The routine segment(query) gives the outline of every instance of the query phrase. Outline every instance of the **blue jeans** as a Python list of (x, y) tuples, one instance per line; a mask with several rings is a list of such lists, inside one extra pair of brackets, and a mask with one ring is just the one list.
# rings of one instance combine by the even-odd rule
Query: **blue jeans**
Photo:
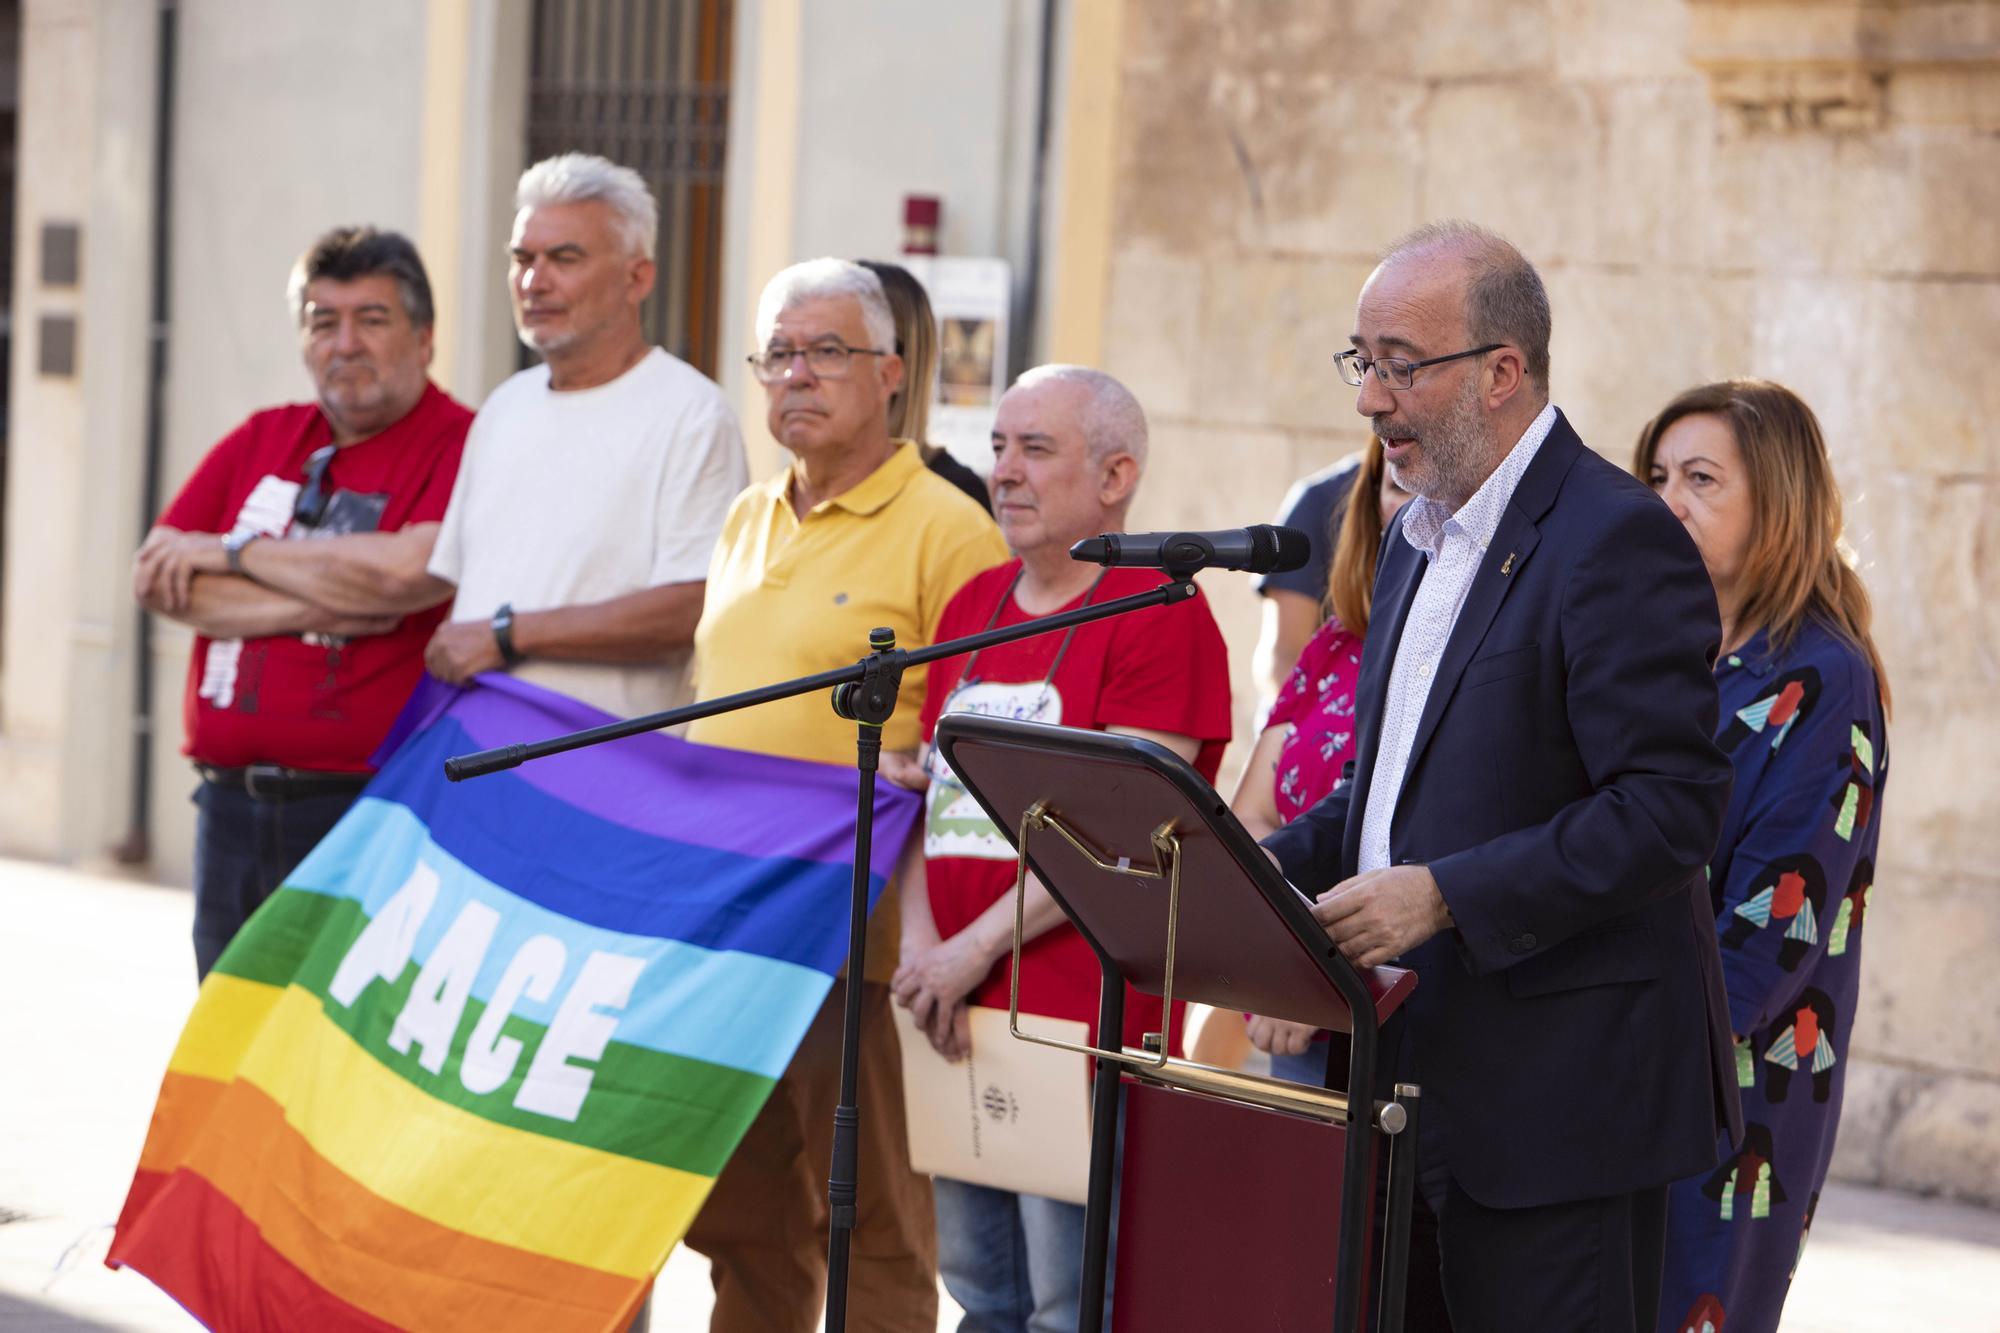
[(198, 810), (194, 850), (195, 911), (193, 937), (198, 978), (205, 978), (236, 933), (358, 798), (359, 791), (273, 799), (253, 798), (246, 790), (203, 780), (192, 798)]
[(1270, 1073), (1272, 1077), (1316, 1088), (1324, 1088), (1329, 1054), (1329, 1044), (1323, 1040), (1311, 1043), (1303, 1054), (1294, 1055), (1273, 1053), (1270, 1057)]
[(940, 1177), (933, 1180), (941, 1275), (948, 1292), (966, 1312), (957, 1333), (1074, 1333), (1078, 1323), (1083, 1254), (1085, 1207)]
[[(956, 1333), (1075, 1333), (1080, 1317), (1086, 1210), (1083, 1206), (934, 1176), (933, 1181), (940, 1275), (948, 1292), (965, 1312)], [(1103, 1326), (1110, 1330), (1115, 1281), (1125, 1110), (1121, 1090), (1114, 1151), (1114, 1169)]]

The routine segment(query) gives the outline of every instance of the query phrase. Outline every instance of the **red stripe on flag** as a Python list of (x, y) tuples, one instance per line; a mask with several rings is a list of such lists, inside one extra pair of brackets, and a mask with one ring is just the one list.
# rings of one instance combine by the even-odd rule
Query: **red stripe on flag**
[(200, 1176), (184, 1170), (173, 1172), (153, 1195), (151, 1224), (129, 1232), (121, 1226), (106, 1262), (111, 1267), (131, 1267), (162, 1287), (205, 1325), (238, 1333), (284, 1333), (310, 1328), (319, 1333), (397, 1333), (395, 1326), (374, 1318), (322, 1289), (268, 1244), (241, 1210)]
[[(320, 1288), (398, 1326), (477, 1330), (481, 1333), (585, 1333), (625, 1327), (644, 1295), (646, 1283), (456, 1231), (382, 1198), (321, 1157), (262, 1088), (238, 1081), (204, 1102), (206, 1117), (196, 1132), (174, 1128), (190, 1144), (184, 1160), (137, 1173), (118, 1230), (119, 1243), (136, 1231), (142, 1248), (149, 1229), (188, 1227), (167, 1187), (189, 1175), (233, 1202), (265, 1242)], [(161, 1100), (188, 1104), (175, 1085), (188, 1077), (169, 1072)]]

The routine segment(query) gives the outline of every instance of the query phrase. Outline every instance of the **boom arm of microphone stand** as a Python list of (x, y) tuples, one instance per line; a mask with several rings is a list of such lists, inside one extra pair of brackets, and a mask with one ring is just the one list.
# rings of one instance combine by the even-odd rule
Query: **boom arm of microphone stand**
[(525, 762), (719, 714), (862, 680), (866, 666), (859, 664), (750, 690), (700, 703), (588, 728), (531, 743), (515, 743), (448, 758), (444, 764), (445, 777), (454, 782), (513, 768)]
[[(535, 742), (510, 744), (448, 758), (444, 762), (444, 775), (452, 783), (516, 767), (525, 762), (733, 711), (863, 680), (868, 668), (864, 662), (691, 705), (593, 727)], [(1149, 591), (914, 650), (895, 650), (906, 668), (1151, 607), (1169, 605), (1192, 598), (1198, 592), (1190, 574), (1170, 572), (1168, 581)]]

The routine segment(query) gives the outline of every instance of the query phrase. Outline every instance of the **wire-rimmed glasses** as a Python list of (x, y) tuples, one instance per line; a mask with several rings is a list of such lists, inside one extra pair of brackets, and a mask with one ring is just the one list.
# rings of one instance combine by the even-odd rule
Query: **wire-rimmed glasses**
[(1354, 348), (1335, 355), (1336, 366), (1343, 381), (1353, 387), (1360, 387), (1371, 368), (1383, 385), (1392, 390), (1406, 390), (1412, 388), (1415, 370), (1497, 350), (1507, 344), (1489, 344), (1459, 352), (1416, 361), (1389, 357), (1370, 359)]
[(821, 379), (838, 379), (847, 374), (853, 355), (888, 355), (880, 349), (853, 347), (837, 341), (828, 340), (797, 347), (781, 344), (750, 355), (746, 360), (760, 381), (767, 384), (780, 382), (790, 376), (792, 363), (796, 358), (803, 357), (814, 376)]

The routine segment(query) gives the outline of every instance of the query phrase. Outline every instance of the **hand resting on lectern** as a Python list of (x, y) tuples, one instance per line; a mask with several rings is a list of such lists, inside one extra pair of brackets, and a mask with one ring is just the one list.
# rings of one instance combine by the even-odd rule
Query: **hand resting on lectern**
[(1312, 912), (1345, 957), (1360, 970), (1384, 965), (1453, 925), (1452, 917), (1427, 866), (1411, 864), (1366, 871), (1334, 886), (1315, 901)]

